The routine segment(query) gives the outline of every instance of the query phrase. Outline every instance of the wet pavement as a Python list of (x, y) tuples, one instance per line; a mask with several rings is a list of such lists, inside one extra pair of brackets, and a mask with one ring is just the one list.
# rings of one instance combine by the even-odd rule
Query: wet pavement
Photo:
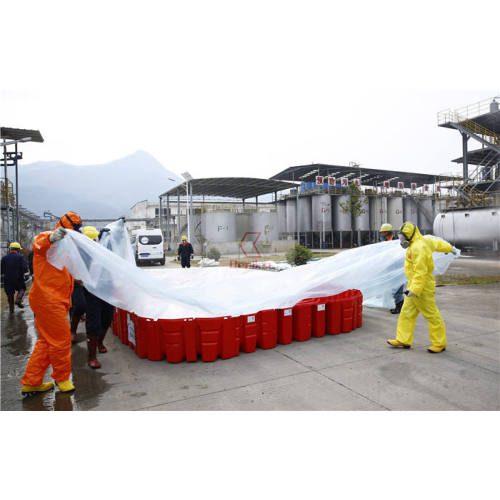
[[(72, 379), (77, 389), (73, 394), (62, 394), (57, 389), (25, 399), (20, 395), (20, 381), (36, 339), (33, 316), (25, 298), (26, 307), (11, 314), (7, 311), (5, 296), (2, 291), (1, 334), (1, 410), (18, 410), (218, 410), (500, 410), (500, 283), (483, 285), (451, 285), (437, 288), (437, 302), (446, 323), (449, 343), (446, 351), (438, 355), (427, 354), (428, 336), (425, 320), (418, 318), (413, 349), (403, 351), (389, 348), (385, 341), (394, 336), (397, 318), (385, 310), (365, 309), (363, 327), (349, 334), (325, 337), (278, 347), (211, 363), (200, 362), (172, 364), (141, 359), (110, 332), (105, 339), (109, 353), (98, 355), (103, 368), (94, 371), (86, 365), (86, 347), (83, 322), (79, 328), (79, 343), (72, 347)], [(460, 259), (449, 271), (491, 276), (498, 270), (498, 261)], [(44, 380), (50, 380), (50, 367)]]

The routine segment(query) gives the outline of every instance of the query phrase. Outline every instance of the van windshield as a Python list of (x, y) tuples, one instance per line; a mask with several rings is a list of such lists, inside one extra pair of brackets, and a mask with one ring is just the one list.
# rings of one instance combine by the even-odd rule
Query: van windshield
[(138, 239), (139, 243), (143, 245), (156, 245), (161, 243), (163, 238), (159, 235), (142, 235), (138, 237)]

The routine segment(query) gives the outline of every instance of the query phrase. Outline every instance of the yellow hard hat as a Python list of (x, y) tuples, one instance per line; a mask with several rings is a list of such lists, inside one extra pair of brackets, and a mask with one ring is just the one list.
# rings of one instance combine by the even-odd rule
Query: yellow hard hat
[(379, 232), (391, 232), (393, 231), (393, 227), (392, 225), (388, 223), (384, 223), (380, 228)]
[(12, 242), (11, 244), (10, 242), (9, 249), (19, 249), (19, 250), (23, 248), (21, 247), (20, 243), (16, 242)]
[(91, 226), (87, 226), (83, 227), (82, 231), (84, 235), (95, 241), (97, 240), (99, 233), (99, 232), (95, 227)]
[(183, 235), (181, 238), (181, 240), (187, 240), (187, 236)]

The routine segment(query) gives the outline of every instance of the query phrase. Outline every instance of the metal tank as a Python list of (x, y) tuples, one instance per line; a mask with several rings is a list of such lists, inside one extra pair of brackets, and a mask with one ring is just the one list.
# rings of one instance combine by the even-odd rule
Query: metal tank
[(335, 231), (350, 231), (352, 227), (351, 216), (351, 211), (345, 211), (340, 204), (347, 205), (350, 203), (350, 195), (341, 195), (339, 196), (334, 196), (332, 197), (334, 221), (333, 223), (333, 227)]
[(318, 196), (313, 196), (311, 201), (312, 207), (312, 231), (323, 231), (323, 222), (324, 224), (325, 231), (332, 231), (332, 210), (331, 197), (328, 195), (320, 195)]
[(373, 231), (379, 231), (382, 224), (387, 223), (387, 197), (383, 196), (369, 196), (370, 218), (370, 229)]
[(431, 198), (420, 198), (418, 204), (418, 226), (422, 234), (428, 234), (432, 233), (433, 229), (433, 222), (435, 218), (434, 204), (434, 200)]
[(311, 214), (311, 197), (308, 196), (304, 197), (300, 197), (298, 201), (298, 208), (299, 232), (310, 232), (312, 227)]
[(367, 197), (365, 196), (360, 203), (362, 203), (361, 207), (364, 212), (354, 218), (354, 231), (370, 231), (370, 217), (369, 202)]
[(403, 216), (404, 222), (411, 222), (418, 225), (418, 214), (417, 203), (413, 197), (408, 197), (403, 198)]
[(201, 215), (201, 224), (202, 232), (206, 239), (210, 242), (216, 243), (221, 242), (230, 242), (236, 240), (236, 214), (229, 212), (208, 212)]
[(278, 222), (278, 216), (277, 212), (258, 212), (251, 215), (250, 223), (251, 231), (262, 233), (258, 241), (273, 241), (279, 239)]
[(286, 231), (286, 206), (284, 201), (278, 201), (277, 206), (278, 228), (279, 233), (285, 233)]
[(245, 233), (253, 231), (252, 226), (252, 216), (255, 214), (247, 213), (241, 213), (236, 215), (236, 238), (239, 242)]
[(395, 230), (399, 229), (404, 222), (403, 217), (403, 201), (402, 197), (389, 197), (387, 201), (387, 222), (391, 224)]
[(292, 233), (296, 232), (296, 199), (286, 199), (286, 233)]
[(500, 207), (494, 207), (490, 208), (482, 208), (467, 210), (458, 210), (445, 213), (439, 213), (434, 220), (433, 227), (433, 234), (441, 237), (459, 248), (466, 246), (480, 248), (491, 248), (497, 252), (499, 248), (500, 236)]

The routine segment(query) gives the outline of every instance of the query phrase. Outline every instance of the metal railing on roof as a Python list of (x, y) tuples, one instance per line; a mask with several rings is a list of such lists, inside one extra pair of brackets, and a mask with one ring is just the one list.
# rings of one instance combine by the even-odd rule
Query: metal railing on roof
[(494, 100), (500, 99), (500, 95), (482, 100), (472, 104), (453, 110), (449, 108), (441, 111), (437, 113), (437, 120), (439, 126), (447, 123), (457, 123), (461, 121), (473, 119), (474, 118), (486, 114), (490, 112), (490, 106)]

